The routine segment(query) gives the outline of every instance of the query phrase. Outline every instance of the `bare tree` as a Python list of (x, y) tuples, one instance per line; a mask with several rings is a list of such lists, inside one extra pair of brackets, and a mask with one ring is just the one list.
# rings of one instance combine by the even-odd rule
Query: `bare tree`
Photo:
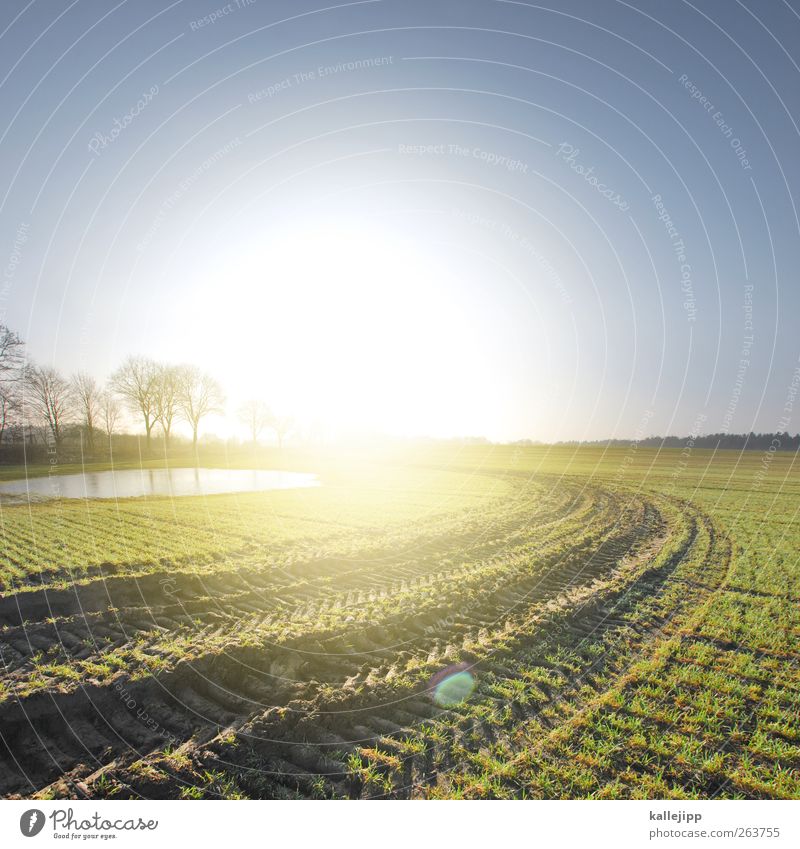
[(122, 412), (120, 404), (118, 400), (110, 390), (105, 390), (100, 393), (98, 400), (99, 416), (99, 420), (108, 437), (110, 447), (111, 442), (111, 438)]
[(42, 419), (54, 442), (56, 449), (61, 448), (64, 432), (64, 427), (72, 412), (72, 400), (69, 381), (53, 368), (30, 364), (25, 367), (24, 375), (25, 397), (30, 399), (34, 412)]
[(172, 427), (178, 411), (178, 405), (180, 381), (180, 368), (166, 364), (161, 364), (157, 366), (155, 419), (162, 425), (165, 439), (165, 447), (169, 448)]
[(8, 427), (15, 423), (15, 417), (20, 409), (20, 398), (19, 393), (23, 362), (23, 343), (17, 334), (8, 329), (5, 325), (0, 324), (0, 446)]
[(100, 399), (101, 391), (95, 379), (86, 373), (78, 373), (71, 379), (71, 389), (83, 420), (87, 435), (88, 448), (91, 453), (94, 449), (94, 434), (100, 415)]
[(271, 415), (269, 421), (269, 425), (275, 433), (278, 443), (279, 449), (282, 449), (284, 441), (295, 429), (295, 423), (293, 418), (289, 416), (279, 416)]
[(248, 428), (254, 445), (258, 442), (259, 437), (265, 428), (269, 426), (272, 416), (271, 412), (266, 404), (262, 401), (255, 399), (247, 400), (240, 408), (238, 413), (240, 421)]
[(225, 399), (219, 383), (212, 377), (194, 366), (184, 366), (179, 368), (178, 403), (178, 408), (181, 415), (192, 427), (192, 435), (193, 448), (197, 446), (199, 424), (202, 418), (209, 414), (222, 412)]
[(20, 409), (19, 396), (17, 386), (9, 382), (6, 384), (0, 384), (0, 447), (2, 446), (3, 440), (7, 430), (17, 423), (17, 415)]
[(118, 394), (132, 411), (141, 415), (144, 421), (148, 451), (150, 447), (152, 428), (159, 419), (159, 386), (160, 366), (151, 359), (140, 357), (130, 357), (112, 376), (110, 383), (112, 390)]
[(4, 325), (0, 323), (0, 378), (7, 379), (10, 375), (15, 378), (19, 377), (20, 370), (22, 369), (24, 344), (18, 335), (10, 330)]

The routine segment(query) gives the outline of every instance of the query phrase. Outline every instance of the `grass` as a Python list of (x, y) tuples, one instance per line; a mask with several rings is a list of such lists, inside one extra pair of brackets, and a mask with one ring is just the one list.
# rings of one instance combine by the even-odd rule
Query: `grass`
[(305, 492), (296, 490), (191, 498), (139, 498), (116, 502), (109, 500), (81, 501), (74, 500), (0, 507), (0, 588), (21, 589), (27, 584), (69, 585), (95, 573), (135, 575), (170, 568), (203, 571), (237, 567), (253, 561), (260, 566), (279, 566), (299, 556), (311, 556), (322, 548), (352, 553), (379, 540), (388, 546), (402, 541), (404, 524), (436, 512), (454, 513), (505, 493), (502, 484), (487, 490), (471, 484), (468, 476), (431, 471), (426, 473), (398, 471), (377, 483), (364, 468), (355, 487), (330, 473), (327, 486)]
[[(13, 733), (16, 705), (57, 693), (64, 718), (86, 718), (85, 687), (94, 691), (96, 763), (80, 748), (62, 753), (75, 769), (91, 771), (90, 790), (99, 796), (140, 794), (162, 797), (696, 798), (725, 797), (800, 798), (798, 543), (800, 480), (792, 455), (701, 451), (551, 447), (430, 447), (337, 457), (284, 453), (282, 466), (318, 471), (325, 485), (315, 489), (193, 498), (0, 505), (0, 719)], [(24, 778), (10, 766), (2, 792), (54, 796), (69, 793), (45, 758)], [(437, 706), (434, 689), (445, 674), (467, 668), (475, 688), (456, 704)], [(254, 458), (204, 457), (203, 465), (248, 465)], [(277, 467), (276, 457), (264, 455), (257, 463)]]

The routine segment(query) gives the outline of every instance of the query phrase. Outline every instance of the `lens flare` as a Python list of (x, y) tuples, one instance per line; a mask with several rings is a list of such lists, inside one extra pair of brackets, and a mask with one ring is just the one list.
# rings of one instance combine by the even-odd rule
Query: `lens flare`
[(473, 676), (463, 664), (442, 671), (432, 679), (433, 699), (436, 704), (441, 707), (450, 707), (463, 702), (471, 695), (475, 688), (475, 681)]

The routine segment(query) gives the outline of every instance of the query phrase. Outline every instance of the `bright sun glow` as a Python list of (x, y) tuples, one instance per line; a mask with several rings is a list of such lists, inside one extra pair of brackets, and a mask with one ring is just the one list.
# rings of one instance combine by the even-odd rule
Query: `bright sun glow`
[(445, 261), (378, 229), (325, 226), (270, 234), (268, 241), (211, 275), (214, 294), (202, 300), (194, 326), (207, 320), (224, 321), (226, 383), (236, 385), (242, 394), (255, 392), (273, 400), (273, 406), (309, 423), (316, 422), (331, 430), (362, 429), (405, 435), (449, 435), (463, 431), (463, 421), (475, 422), (480, 415), (474, 386), (493, 384), (486, 346), (482, 299)]

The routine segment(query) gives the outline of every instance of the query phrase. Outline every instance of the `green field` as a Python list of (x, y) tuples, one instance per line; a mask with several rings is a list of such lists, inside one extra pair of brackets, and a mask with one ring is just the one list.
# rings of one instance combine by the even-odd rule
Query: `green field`
[[(259, 465), (318, 471), (320, 488), (193, 498), (0, 504), (0, 795), (29, 797), (424, 798), (800, 798), (800, 660), (799, 471), (793, 455), (644, 449), (523, 447), (437, 447), (340, 457), (292, 454), (259, 457)], [(249, 467), (252, 457), (204, 462)]]

